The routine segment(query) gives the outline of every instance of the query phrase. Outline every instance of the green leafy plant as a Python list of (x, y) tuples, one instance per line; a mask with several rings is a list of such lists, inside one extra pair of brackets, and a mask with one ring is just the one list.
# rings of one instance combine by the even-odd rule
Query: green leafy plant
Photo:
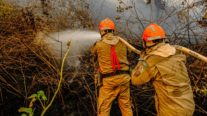
[(32, 108), (21, 107), (18, 111), (18, 112), (22, 112), (21, 116), (29, 116), (27, 115), (32, 116), (33, 116), (33, 112), (34, 112)]
[(32, 108), (36, 100), (37, 102), (37, 99), (40, 103), (43, 109), (42, 114), (41, 112), (41, 116), (45, 116), (44, 115), (46, 112), (50, 107), (55, 99), (55, 98), (57, 95), (61, 87), (63, 76), (64, 63), (67, 57), (67, 56), (69, 53), (71, 41), (70, 40), (67, 44), (68, 48), (63, 58), (61, 66), (60, 74), (60, 78), (57, 89), (56, 90), (51, 100), (48, 105), (45, 106), (42, 101), (46, 101), (47, 99), (47, 98), (43, 90), (38, 91), (36, 94), (32, 94), (29, 98), (28, 96), (28, 99), (31, 99), (29, 106), (29, 108), (23, 107), (22, 107), (17, 111), (24, 113), (20, 116), (25, 116), (30, 115), (28, 116), (33, 116), (34, 112), (34, 110)]
[(64, 65), (66, 59), (68, 55), (69, 54), (71, 41), (70, 40), (67, 44), (68, 48), (63, 58), (61, 65), (60, 73), (60, 77), (59, 81), (58, 86), (50, 102), (43, 110), (41, 114), (41, 116), (45, 116), (44, 115), (48, 109), (49, 109), (53, 102), (59, 91), (61, 87), (63, 77), (63, 73)]
[(20, 107), (18, 111), (18, 112), (22, 113), (21, 116), (29, 116), (27, 115), (32, 116), (34, 115), (34, 110), (36, 109), (33, 109), (34, 103), (38, 100), (40, 103), (43, 109), (45, 109), (45, 107), (43, 103), (43, 101), (46, 101), (47, 99), (47, 98), (43, 90), (38, 91), (37, 93), (33, 94), (27, 98), (30, 100), (31, 100), (29, 106), (30, 107)]

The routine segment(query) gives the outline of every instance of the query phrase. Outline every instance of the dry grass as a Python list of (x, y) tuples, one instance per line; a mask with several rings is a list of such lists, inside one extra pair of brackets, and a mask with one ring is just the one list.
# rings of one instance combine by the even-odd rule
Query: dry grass
[[(43, 85), (45, 89), (53, 90), (51, 89), (48, 88), (55, 84), (58, 77), (58, 65), (52, 55), (50, 51), (44, 42), (41, 38), (37, 38), (37, 33), (42, 30), (46, 27), (42, 21), (41, 18), (37, 17), (33, 11), (27, 8), (23, 9), (19, 9), (13, 6), (0, 2), (0, 9), (1, 7), (0, 14), (1, 14), (0, 19), (0, 44), (1, 42), (0, 49), (0, 75), (1, 101), (1, 107), (7, 108), (6, 103), (12, 98), (16, 96), (16, 101), (18, 98), (22, 99), (22, 98), (26, 100), (28, 96), (35, 92), (37, 90), (42, 88)], [(20, 107), (20, 103), (16, 108)], [(15, 102), (11, 104), (9, 105), (15, 104)], [(3, 109), (2, 112), (6, 109), (1, 108)]]

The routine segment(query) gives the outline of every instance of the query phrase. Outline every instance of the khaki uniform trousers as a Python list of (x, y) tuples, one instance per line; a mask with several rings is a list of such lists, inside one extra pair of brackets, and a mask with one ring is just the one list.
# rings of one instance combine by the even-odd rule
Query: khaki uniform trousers
[(118, 99), (118, 103), (121, 111), (122, 112), (122, 116), (130, 116), (134, 115), (132, 113), (130, 97), (130, 91), (129, 82), (130, 78), (128, 74), (121, 74), (123, 75), (119, 75), (103, 78), (103, 84), (100, 88), (99, 90), (98, 105), (98, 116), (108, 116), (110, 115), (110, 111), (112, 104), (112, 103), (116, 98)]

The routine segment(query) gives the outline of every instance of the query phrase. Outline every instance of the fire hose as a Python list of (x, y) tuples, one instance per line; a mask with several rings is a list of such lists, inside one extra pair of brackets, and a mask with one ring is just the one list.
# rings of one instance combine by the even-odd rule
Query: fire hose
[[(207, 57), (204, 56), (200, 54), (185, 47), (177, 45), (174, 45), (174, 47), (178, 50), (182, 52), (190, 55), (200, 60), (205, 62), (206, 64), (207, 62)], [(125, 40), (121, 38), (119, 38), (121, 42), (122, 42), (129, 48), (134, 52), (138, 54), (141, 54), (141, 51), (138, 50), (131, 45)]]

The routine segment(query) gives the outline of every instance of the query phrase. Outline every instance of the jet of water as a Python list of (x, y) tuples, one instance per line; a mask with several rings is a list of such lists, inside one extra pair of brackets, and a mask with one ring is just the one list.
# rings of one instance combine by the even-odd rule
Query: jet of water
[(68, 59), (68, 64), (69, 66), (73, 66), (78, 67), (80, 62), (79, 59), (80, 56), (84, 55), (85, 52), (89, 50), (90, 50), (94, 43), (101, 38), (99, 33), (95, 31), (87, 30), (67, 30), (65, 31), (57, 32), (49, 34), (46, 38), (47, 39), (46, 42), (48, 43), (49, 47), (51, 47), (54, 52), (57, 56), (58, 59), (61, 59), (65, 52), (67, 48), (67, 42), (70, 41), (71, 41), (70, 51)]

